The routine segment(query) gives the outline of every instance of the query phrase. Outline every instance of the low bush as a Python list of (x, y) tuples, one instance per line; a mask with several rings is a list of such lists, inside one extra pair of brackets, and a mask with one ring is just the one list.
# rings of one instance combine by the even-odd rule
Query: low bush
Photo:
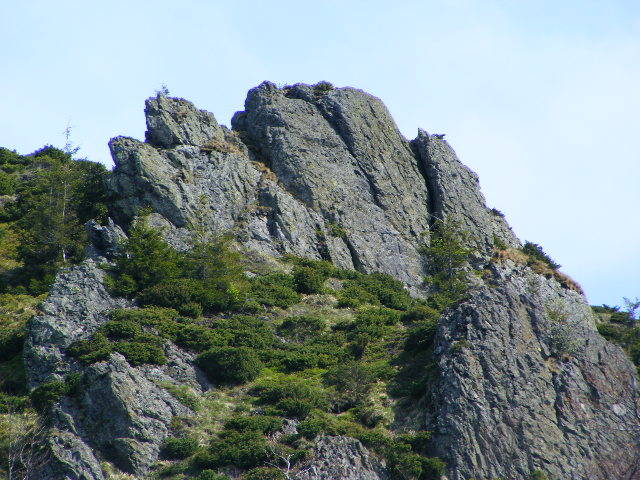
[(119, 309), (113, 310), (110, 314), (110, 319), (114, 321), (132, 321), (147, 326), (156, 326), (166, 321), (175, 320), (178, 316), (178, 312), (174, 309), (167, 308), (149, 307), (151, 308), (129, 309)]
[(221, 432), (218, 438), (212, 440), (208, 450), (205, 455), (199, 457), (196, 461), (200, 464), (210, 468), (217, 468), (232, 465), (245, 469), (250, 469), (259, 466), (265, 462), (270, 458), (270, 454), (268, 445), (263, 435), (259, 432), (249, 430), (244, 432), (230, 431)]
[(359, 285), (346, 283), (342, 289), (337, 292), (337, 298), (338, 302), (337, 305), (340, 308), (356, 308), (362, 305), (370, 304), (373, 305), (379, 305), (379, 300), (377, 296)]
[(318, 317), (310, 316), (296, 316), (286, 318), (283, 322), (277, 329), (278, 334), (290, 340), (300, 343), (302, 343), (311, 338), (320, 335), (324, 330), (326, 326), (325, 321)]
[(279, 273), (272, 273), (252, 278), (250, 281), (249, 291), (247, 297), (247, 302), (252, 302), (269, 307), (278, 307), (286, 309), (292, 305), (299, 302), (301, 298), (299, 293), (295, 289), (293, 277), (290, 275)]
[(169, 392), (171, 395), (183, 404), (195, 412), (201, 409), (201, 403), (200, 399), (196, 393), (194, 393), (192, 389), (184, 385), (177, 385), (167, 382), (160, 382), (159, 385)]
[(412, 324), (421, 322), (426, 321), (437, 321), (440, 317), (440, 312), (433, 308), (426, 305), (416, 305), (403, 313), (401, 317), (401, 321), (406, 324)]
[(118, 342), (113, 345), (113, 349), (124, 356), (130, 365), (135, 366), (146, 364), (154, 364), (161, 365), (165, 364), (167, 360), (162, 349), (158, 346), (147, 343), (131, 342)]
[(210, 313), (236, 309), (241, 303), (236, 291), (227, 283), (210, 280), (205, 281), (193, 279), (180, 278), (165, 281), (152, 286), (142, 291), (138, 299), (142, 305), (151, 305), (175, 309), (183, 315), (189, 314), (197, 316), (203, 312)]
[(56, 380), (41, 385), (37, 387), (31, 392), (30, 397), (32, 403), (35, 409), (40, 412), (44, 412), (63, 397), (69, 393), (70, 389), (68, 384), (63, 381)]
[(324, 382), (335, 389), (335, 394), (333, 400), (334, 408), (338, 411), (344, 411), (361, 404), (367, 397), (371, 391), (376, 380), (371, 370), (366, 364), (356, 361), (350, 361), (336, 365), (326, 372), (323, 377)]
[(341, 307), (355, 307), (366, 304), (376, 305), (380, 304), (390, 308), (401, 310), (405, 310), (410, 307), (413, 301), (402, 283), (389, 275), (381, 273), (373, 273), (365, 275), (359, 275), (354, 279), (347, 281), (338, 295), (338, 305)]
[(305, 294), (318, 294), (323, 292), (323, 284), (326, 278), (321, 272), (313, 268), (301, 266), (295, 266), (293, 272), (294, 284), (297, 292)]
[(432, 347), (437, 328), (437, 322), (431, 319), (429, 320), (424, 320), (416, 324), (408, 331), (404, 347), (407, 352), (422, 352), (426, 351)]
[(221, 329), (212, 329), (202, 325), (189, 324), (177, 325), (172, 338), (175, 344), (183, 348), (197, 352), (201, 352), (216, 347), (228, 346), (232, 339), (232, 333)]
[(67, 354), (86, 364), (90, 364), (107, 359), (113, 350), (112, 344), (108, 340), (106, 336), (103, 332), (97, 331), (90, 339), (77, 341), (71, 344), (67, 349)]
[(245, 347), (222, 347), (209, 350), (203, 353), (197, 357), (197, 364), (207, 375), (210, 380), (217, 383), (228, 383), (232, 384), (243, 383), (250, 381), (256, 378), (260, 372), (262, 364), (254, 351)]
[(215, 322), (212, 326), (217, 330), (231, 334), (230, 345), (236, 347), (248, 347), (254, 350), (262, 350), (272, 348), (277, 342), (271, 325), (262, 319), (245, 315), (235, 315), (235, 316)]
[(24, 411), (29, 405), (29, 397), (23, 396), (11, 395), (0, 391), (0, 414), (4, 414), (20, 412)]
[(109, 339), (118, 340), (130, 339), (142, 333), (142, 330), (139, 324), (130, 320), (121, 320), (117, 321), (111, 320), (105, 324), (102, 328)]
[(271, 406), (274, 414), (280, 415), (291, 418), (303, 419), (307, 417), (311, 411), (315, 409), (326, 410), (329, 405), (325, 391), (318, 383), (312, 380), (303, 379), (293, 376), (284, 375), (268, 379), (262, 382), (253, 389), (252, 393), (258, 397), (258, 403)]
[(227, 421), (224, 426), (226, 430), (233, 430), (242, 432), (247, 431), (255, 431), (264, 434), (268, 434), (273, 433), (282, 428), (283, 420), (279, 417), (264, 415), (239, 415)]
[(6, 361), (14, 357), (22, 352), (25, 336), (23, 327), (4, 329), (0, 334), (0, 361)]
[(187, 458), (195, 454), (198, 449), (198, 441), (193, 438), (166, 438), (161, 448), (161, 453), (164, 458), (172, 460), (178, 460)]
[(555, 262), (546, 254), (541, 246), (532, 242), (526, 241), (524, 246), (522, 248), (522, 252), (526, 254), (530, 259), (544, 262), (548, 266), (553, 270), (557, 270), (562, 266)]

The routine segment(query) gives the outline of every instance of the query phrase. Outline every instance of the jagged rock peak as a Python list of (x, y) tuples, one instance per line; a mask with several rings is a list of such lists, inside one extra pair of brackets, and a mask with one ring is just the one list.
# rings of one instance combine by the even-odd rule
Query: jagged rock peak
[[(267, 81), (249, 91), (243, 112), (237, 112), (232, 119), (233, 132), (219, 126), (212, 114), (197, 109), (189, 102), (160, 95), (147, 100), (147, 143), (120, 136), (109, 143), (116, 166), (110, 184), (117, 199), (112, 214), (120, 225), (129, 222), (143, 206), (149, 206), (178, 230), (200, 221), (214, 234), (233, 232), (243, 246), (270, 255), (289, 253), (310, 258), (330, 260), (339, 266), (367, 272), (379, 271), (391, 274), (417, 292), (426, 269), (419, 248), (429, 241), (432, 220), (455, 215), (476, 240), (476, 246), (485, 254), (491, 252), (496, 237), (510, 246), (520, 244), (503, 219), (486, 208), (475, 174), (462, 165), (445, 141), (422, 133), (411, 144), (402, 136), (384, 104), (371, 94), (350, 87), (334, 88), (326, 82), (311, 86), (302, 84), (279, 88)], [(172, 239), (185, 236), (180, 232), (168, 235)]]
[(154, 146), (161, 148), (169, 148), (179, 145), (203, 145), (216, 140), (221, 141), (224, 137), (224, 133), (212, 113), (197, 109), (191, 102), (184, 99), (172, 98), (158, 93), (157, 97), (148, 98), (145, 103), (145, 112), (147, 128), (146, 137), (147, 142)]

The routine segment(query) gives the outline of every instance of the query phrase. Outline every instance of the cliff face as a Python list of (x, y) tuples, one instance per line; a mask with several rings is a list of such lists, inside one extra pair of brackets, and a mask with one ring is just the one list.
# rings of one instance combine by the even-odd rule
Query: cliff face
[[(329, 260), (341, 268), (387, 273), (402, 281), (415, 296), (428, 294), (421, 282), (429, 267), (419, 249), (429, 241), (435, 219), (453, 219), (470, 234), (471, 244), (477, 251), (473, 267), (484, 269), (465, 300), (446, 311), (439, 321), (434, 350), (439, 370), (437, 381), (413, 407), (410, 421), (400, 409), (394, 423), (432, 431), (430, 450), (446, 462), (446, 479), (493, 478), (522, 479), (538, 469), (557, 479), (631, 479), (640, 454), (637, 441), (636, 370), (621, 350), (599, 337), (583, 296), (510, 257), (492, 259), (495, 245), (515, 249), (521, 245), (499, 212), (486, 208), (476, 175), (460, 163), (447, 141), (422, 131), (412, 143), (404, 139), (381, 101), (357, 89), (299, 85), (280, 89), (267, 81), (249, 92), (244, 109), (232, 118), (233, 131), (219, 125), (212, 114), (199, 110), (187, 101), (160, 96), (146, 100), (147, 131), (145, 142), (119, 136), (109, 142), (115, 165), (109, 184), (115, 198), (112, 215), (123, 228), (147, 206), (152, 210), (151, 220), (164, 228), (165, 237), (177, 248), (187, 248), (188, 226), (196, 224), (214, 234), (231, 233), (244, 249), (275, 258), (288, 252), (305, 258)], [(51, 439), (53, 459), (41, 478), (104, 479), (98, 460), (108, 458), (122, 469), (142, 476), (154, 463), (173, 416), (188, 416), (194, 413), (158, 386), (159, 382), (188, 386), (200, 392), (210, 388), (189, 354), (168, 343), (164, 346), (169, 362), (161, 367), (131, 366), (120, 354), (85, 368), (66, 355), (64, 349), (75, 340), (89, 337), (107, 318), (108, 310), (129, 306), (126, 300), (111, 298), (102, 285), (102, 270), (90, 260), (59, 276), (40, 316), (30, 323), (25, 359), (31, 388), (74, 372), (83, 372), (83, 394), (72, 402), (65, 400), (52, 407), (56, 433)], [(324, 436), (315, 447), (314, 456), (296, 475), (301, 479), (368, 479), (389, 478), (384, 465), (354, 439)], [(92, 225), (93, 257), (110, 256), (121, 231), (113, 224), (103, 227)]]

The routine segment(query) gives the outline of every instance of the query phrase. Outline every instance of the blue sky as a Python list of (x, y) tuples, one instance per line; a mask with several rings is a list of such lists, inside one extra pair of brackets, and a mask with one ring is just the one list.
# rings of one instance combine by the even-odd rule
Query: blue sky
[(357, 86), (383, 99), (406, 137), (414, 138), (418, 127), (444, 134), (465, 163), (478, 173), (489, 204), (503, 211), (520, 237), (540, 244), (584, 287), (591, 303), (619, 304), (622, 297), (640, 297), (640, 154), (637, 146), (640, 105), (640, 1), (509, 1), (505, 0), (381, 1), (255, 1), (114, 1), (107, 2), (23, 0), (0, 5), (0, 145), (26, 154), (47, 143), (64, 145), (63, 129), (73, 125), (72, 138), (87, 158), (110, 164), (107, 141), (116, 134), (144, 138), (143, 101), (164, 83), (175, 96), (181, 96), (214, 113), (226, 125), (234, 111), (241, 109), (247, 90), (266, 79), (282, 84), (328, 80), (338, 86)]

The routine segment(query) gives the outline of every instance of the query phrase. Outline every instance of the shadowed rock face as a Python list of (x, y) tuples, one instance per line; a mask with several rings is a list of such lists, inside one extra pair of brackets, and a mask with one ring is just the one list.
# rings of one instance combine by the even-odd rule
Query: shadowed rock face
[[(439, 358), (440, 378), (434, 389), (432, 410), (427, 413), (426, 425), (433, 433), (433, 449), (449, 464), (449, 480), (464, 480), (472, 477), (489, 478), (525, 478), (536, 468), (548, 473), (549, 478), (570, 479), (614, 479), (637, 478), (628, 474), (638, 455), (637, 383), (634, 368), (622, 350), (604, 340), (595, 329), (590, 310), (580, 295), (534, 273), (527, 268), (507, 260), (505, 264), (492, 266), (490, 283), (476, 288), (470, 298), (448, 313), (439, 324), (436, 348)], [(568, 355), (557, 351), (556, 343), (564, 327), (569, 324), (572, 354)]]
[[(111, 212), (117, 224), (87, 226), (94, 243), (88, 255), (98, 260), (114, 253), (123, 228), (144, 208), (151, 207), (150, 223), (162, 227), (169, 242), (181, 249), (188, 247), (189, 226), (196, 223), (213, 234), (232, 233), (243, 248), (271, 256), (289, 253), (309, 258), (330, 260), (340, 267), (369, 272), (382, 271), (402, 280), (413, 293), (421, 295), (425, 265), (420, 253), (435, 219), (453, 218), (471, 237), (487, 276), (478, 279), (468, 299), (445, 314), (439, 323), (435, 352), (441, 374), (407, 419), (397, 418), (395, 424), (433, 431), (431, 452), (447, 462), (447, 480), (498, 478), (525, 479), (537, 468), (560, 480), (634, 479), (633, 467), (640, 458), (636, 433), (640, 430), (636, 405), (638, 390), (634, 368), (622, 351), (597, 335), (584, 297), (512, 261), (488, 262), (496, 240), (514, 248), (521, 245), (502, 216), (486, 207), (476, 175), (461, 163), (445, 140), (422, 131), (411, 143), (402, 137), (381, 100), (354, 88), (330, 89), (304, 85), (281, 88), (266, 82), (248, 92), (244, 110), (232, 118), (233, 131), (219, 125), (211, 113), (199, 110), (186, 100), (157, 96), (146, 101), (147, 131), (145, 142), (119, 136), (109, 142), (115, 165), (109, 184), (115, 198)], [(170, 362), (162, 367), (132, 367), (119, 355), (85, 368), (66, 356), (63, 350), (75, 340), (89, 337), (106, 319), (107, 311), (130, 304), (110, 297), (101, 284), (103, 272), (90, 260), (59, 275), (41, 314), (29, 326), (25, 358), (30, 387), (85, 369), (82, 397), (55, 405), (52, 418), (57, 432), (51, 439), (53, 460), (40, 478), (103, 480), (98, 458), (107, 458), (126, 471), (142, 476), (155, 460), (173, 415), (190, 415), (190, 411), (157, 386), (158, 381), (189, 385), (197, 390), (207, 388), (190, 355), (167, 343), (164, 351)], [(355, 440), (343, 437), (323, 437), (296, 479), (387, 479), (384, 465)], [(557, 347), (558, 322), (569, 324), (574, 352), (565, 356)]]

